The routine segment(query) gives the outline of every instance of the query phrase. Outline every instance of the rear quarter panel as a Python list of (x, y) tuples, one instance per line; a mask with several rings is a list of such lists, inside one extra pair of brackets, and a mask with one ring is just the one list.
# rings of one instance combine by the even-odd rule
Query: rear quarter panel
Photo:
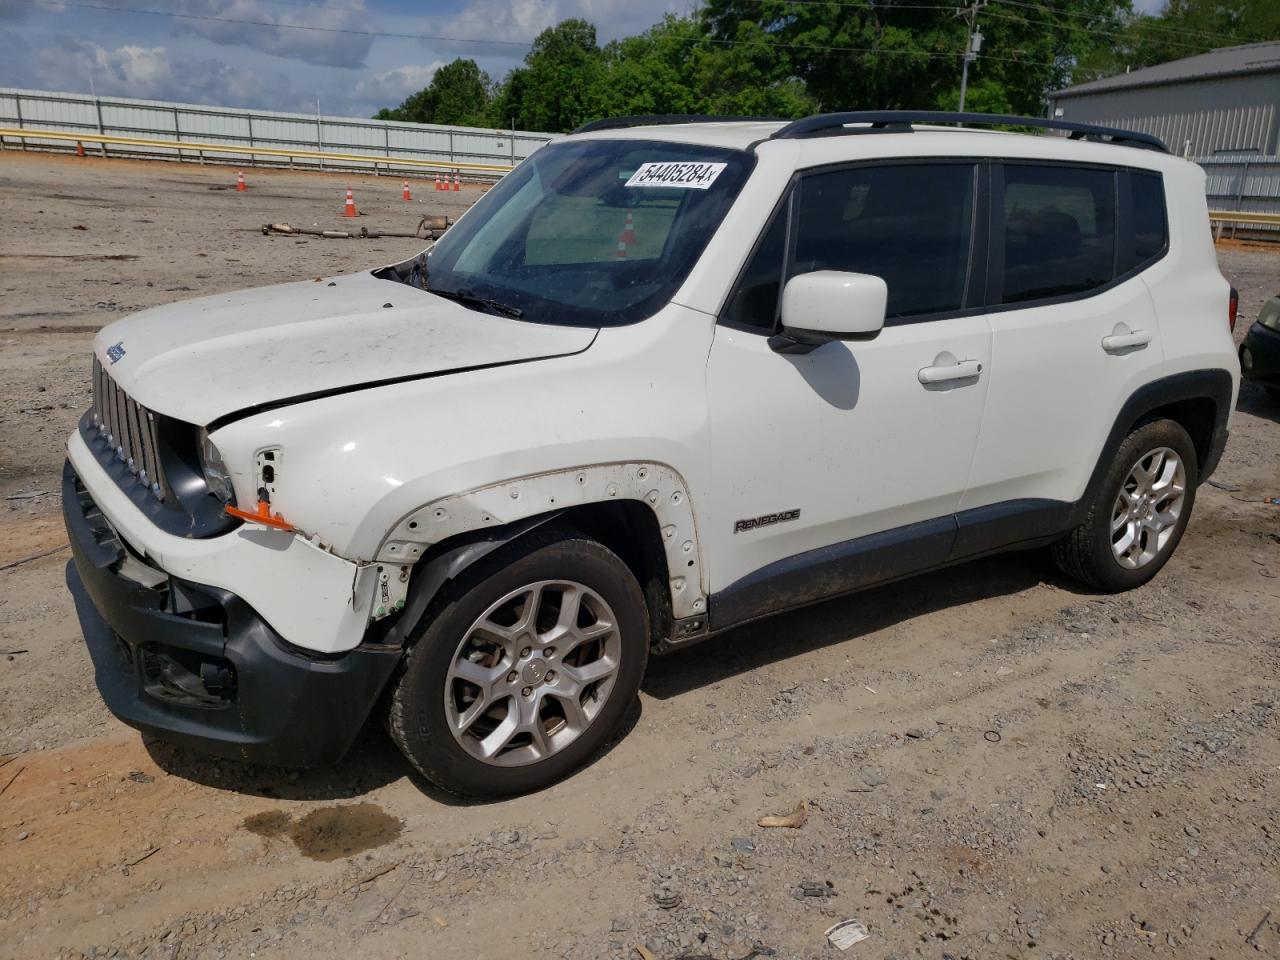
[(1170, 238), (1169, 254), (1141, 275), (1150, 290), (1165, 348), (1165, 375), (1205, 369), (1226, 369), (1233, 377), (1232, 408), (1239, 385), (1239, 367), (1228, 319), (1230, 285), (1221, 274), (1211, 233), (1205, 196), (1205, 173), (1199, 166), (1174, 158), (1162, 158), (1161, 171), (1164, 177)]

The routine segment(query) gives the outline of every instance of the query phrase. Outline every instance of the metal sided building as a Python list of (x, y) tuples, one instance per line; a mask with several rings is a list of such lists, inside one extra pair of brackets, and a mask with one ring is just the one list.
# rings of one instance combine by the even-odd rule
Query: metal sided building
[(1211, 52), (1066, 88), (1050, 95), (1051, 115), (1066, 120), (1101, 124), (1153, 134), (1165, 141), (1174, 152), (1199, 159), (1225, 154), (1276, 157), (1280, 112), (1280, 40), (1218, 49)]

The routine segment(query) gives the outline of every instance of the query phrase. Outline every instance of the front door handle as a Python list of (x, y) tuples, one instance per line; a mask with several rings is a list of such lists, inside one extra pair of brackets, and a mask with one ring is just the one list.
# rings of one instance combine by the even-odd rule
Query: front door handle
[(1103, 349), (1109, 352), (1114, 352), (1128, 349), (1144, 347), (1150, 343), (1152, 336), (1149, 332), (1142, 330), (1137, 330), (1129, 333), (1108, 335), (1102, 338), (1101, 343)]
[(918, 381), (924, 385), (929, 385), (958, 380), (976, 379), (982, 371), (982, 363), (977, 360), (968, 360), (949, 363), (939, 363), (940, 357), (935, 360), (935, 365), (924, 368), (918, 371)]

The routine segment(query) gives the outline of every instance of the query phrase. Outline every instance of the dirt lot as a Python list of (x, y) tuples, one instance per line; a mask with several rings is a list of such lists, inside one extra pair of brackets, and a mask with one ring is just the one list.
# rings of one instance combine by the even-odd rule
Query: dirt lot
[[(985, 560), (762, 623), (652, 664), (631, 732), (589, 769), (543, 794), (499, 803), (458, 806), (417, 783), (379, 729), (371, 728), (341, 767), (298, 774), (213, 761), (142, 741), (101, 707), (62, 577), (66, 555), (57, 493), (62, 444), (86, 402), (90, 336), (118, 314), (188, 296), (359, 268), (414, 253), (416, 242), (263, 238), (263, 221), (340, 226), (341, 195), (350, 181), (369, 226), (404, 230), (419, 212), (455, 212), (477, 196), (413, 187), (422, 204), (399, 201), (400, 180), (248, 171), (249, 193), (232, 192), (234, 169), (5, 154), (0, 166), (0, 714), (0, 955), (7, 957), (331, 957), (798, 958), (838, 956), (823, 930), (844, 917), (862, 920), (871, 936), (843, 955), (856, 958), (1238, 957), (1280, 954), (1280, 508), (1261, 502), (1280, 493), (1280, 409), (1246, 386), (1218, 479), (1237, 490), (1204, 486), (1181, 550), (1154, 583), (1126, 596), (1094, 596), (1061, 579), (1039, 553)], [(1280, 283), (1280, 253), (1240, 246), (1220, 252), (1224, 272), (1242, 290), (1241, 332)], [(804, 803), (809, 817), (800, 829), (760, 829), (757, 819)]]

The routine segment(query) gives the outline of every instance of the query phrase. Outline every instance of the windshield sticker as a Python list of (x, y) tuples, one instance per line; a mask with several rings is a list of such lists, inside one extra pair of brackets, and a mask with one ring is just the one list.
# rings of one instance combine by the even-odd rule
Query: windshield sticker
[(642, 163), (626, 182), (626, 187), (651, 187), (693, 189), (705, 190), (710, 187), (728, 164), (725, 163), (663, 162)]

